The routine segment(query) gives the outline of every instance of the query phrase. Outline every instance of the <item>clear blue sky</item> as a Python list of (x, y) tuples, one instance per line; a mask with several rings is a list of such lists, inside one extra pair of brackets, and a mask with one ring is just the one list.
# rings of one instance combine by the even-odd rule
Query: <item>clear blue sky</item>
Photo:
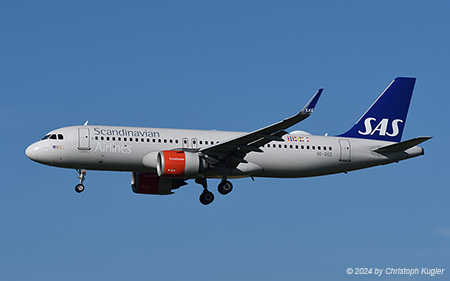
[[(450, 63), (450, 5), (447, 1), (104, 1), (2, 1), (0, 5), (0, 102), (2, 160), (0, 164), (2, 183), (0, 190), (0, 280), (256, 280), (427, 280), (423, 278), (346, 276), (347, 267), (445, 267), (448, 272), (434, 280), (450, 280), (450, 187), (448, 177), (449, 141), (448, 118)], [(43, 166), (28, 160), (24, 153), (26, 147), (52, 129), (89, 122), (95, 124), (250, 131), (278, 121), (297, 112), (319, 87), (325, 90), (313, 116), (293, 128), (317, 134), (338, 134), (347, 130), (396, 76), (418, 77), (403, 138), (433, 135), (432, 140), (423, 144), (427, 155), (396, 164), (338, 175), (304, 179), (243, 179), (234, 181), (235, 191), (223, 198), (215, 190), (218, 180), (209, 181), (217, 199), (211, 206), (202, 206), (197, 199), (203, 188), (192, 182), (172, 196), (145, 196), (132, 194), (129, 173), (109, 172), (88, 172), (85, 192), (77, 195), (73, 189), (78, 179), (75, 171)]]

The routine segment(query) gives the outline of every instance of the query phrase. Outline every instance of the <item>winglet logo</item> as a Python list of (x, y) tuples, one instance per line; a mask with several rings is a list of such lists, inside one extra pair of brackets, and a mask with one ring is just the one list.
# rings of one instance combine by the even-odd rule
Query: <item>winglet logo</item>
[(372, 123), (373, 121), (377, 122), (376, 118), (370, 117), (365, 119), (364, 124), (365, 128), (365, 132), (359, 131), (358, 132), (359, 134), (364, 135), (374, 135), (377, 131), (379, 136), (385, 136), (394, 137), (398, 135), (400, 131), (399, 128), (399, 123), (403, 123), (404, 121), (400, 119), (396, 119), (391, 122), (392, 132), (388, 132), (389, 119), (383, 118), (373, 130)]

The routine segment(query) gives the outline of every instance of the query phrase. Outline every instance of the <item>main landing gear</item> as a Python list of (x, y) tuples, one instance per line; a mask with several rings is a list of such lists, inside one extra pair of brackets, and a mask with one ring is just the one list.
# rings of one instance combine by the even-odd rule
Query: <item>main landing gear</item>
[(207, 189), (207, 182), (206, 178), (198, 178), (194, 181), (198, 184), (202, 185), (204, 189), (204, 190), (200, 196), (199, 198), (201, 203), (204, 205), (208, 205), (214, 201), (214, 194)]
[(222, 180), (220, 184), (218, 186), (218, 192), (223, 195), (225, 195), (229, 193), (233, 190), (233, 186), (231, 182), (226, 180)]
[(79, 193), (83, 192), (85, 188), (83, 184), (84, 181), (86, 176), (86, 170), (82, 169), (77, 169), (78, 174), (79, 174), (78, 178), (80, 179), (80, 183), (75, 186), (75, 190), (78, 194)]
[[(207, 182), (206, 178), (196, 178), (195, 182), (203, 186), (204, 190), (200, 196), (199, 198), (201, 203), (204, 205), (208, 205), (212, 203), (214, 200), (214, 194), (210, 191), (207, 188)], [(225, 179), (224, 178), (218, 186), (218, 192), (223, 195), (225, 195), (231, 192), (233, 188), (233, 184)]]

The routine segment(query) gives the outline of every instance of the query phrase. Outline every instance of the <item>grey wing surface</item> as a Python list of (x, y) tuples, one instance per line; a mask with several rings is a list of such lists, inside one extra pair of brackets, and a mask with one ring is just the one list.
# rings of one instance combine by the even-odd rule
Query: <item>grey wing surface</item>
[(298, 123), (307, 118), (312, 114), (323, 89), (319, 89), (301, 111), (295, 115), (273, 124), (246, 134), (241, 135), (234, 138), (205, 147), (199, 150), (200, 153), (205, 156), (208, 161), (212, 164), (223, 162), (229, 167), (234, 168), (241, 163), (246, 163), (245, 155), (250, 152), (261, 152), (263, 151), (259, 148), (272, 141), (283, 141), (282, 136), (288, 133), (284, 130)]

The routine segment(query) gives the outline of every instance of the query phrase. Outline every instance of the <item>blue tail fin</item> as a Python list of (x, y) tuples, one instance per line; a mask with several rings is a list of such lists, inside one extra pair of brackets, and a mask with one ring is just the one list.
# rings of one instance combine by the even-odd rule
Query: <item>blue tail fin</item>
[(396, 142), (400, 142), (405, 124), (411, 98), (415, 82), (415, 78), (407, 78), (399, 77), (394, 80), (362, 117), (358, 121), (350, 130), (340, 136), (344, 137), (361, 138)]

